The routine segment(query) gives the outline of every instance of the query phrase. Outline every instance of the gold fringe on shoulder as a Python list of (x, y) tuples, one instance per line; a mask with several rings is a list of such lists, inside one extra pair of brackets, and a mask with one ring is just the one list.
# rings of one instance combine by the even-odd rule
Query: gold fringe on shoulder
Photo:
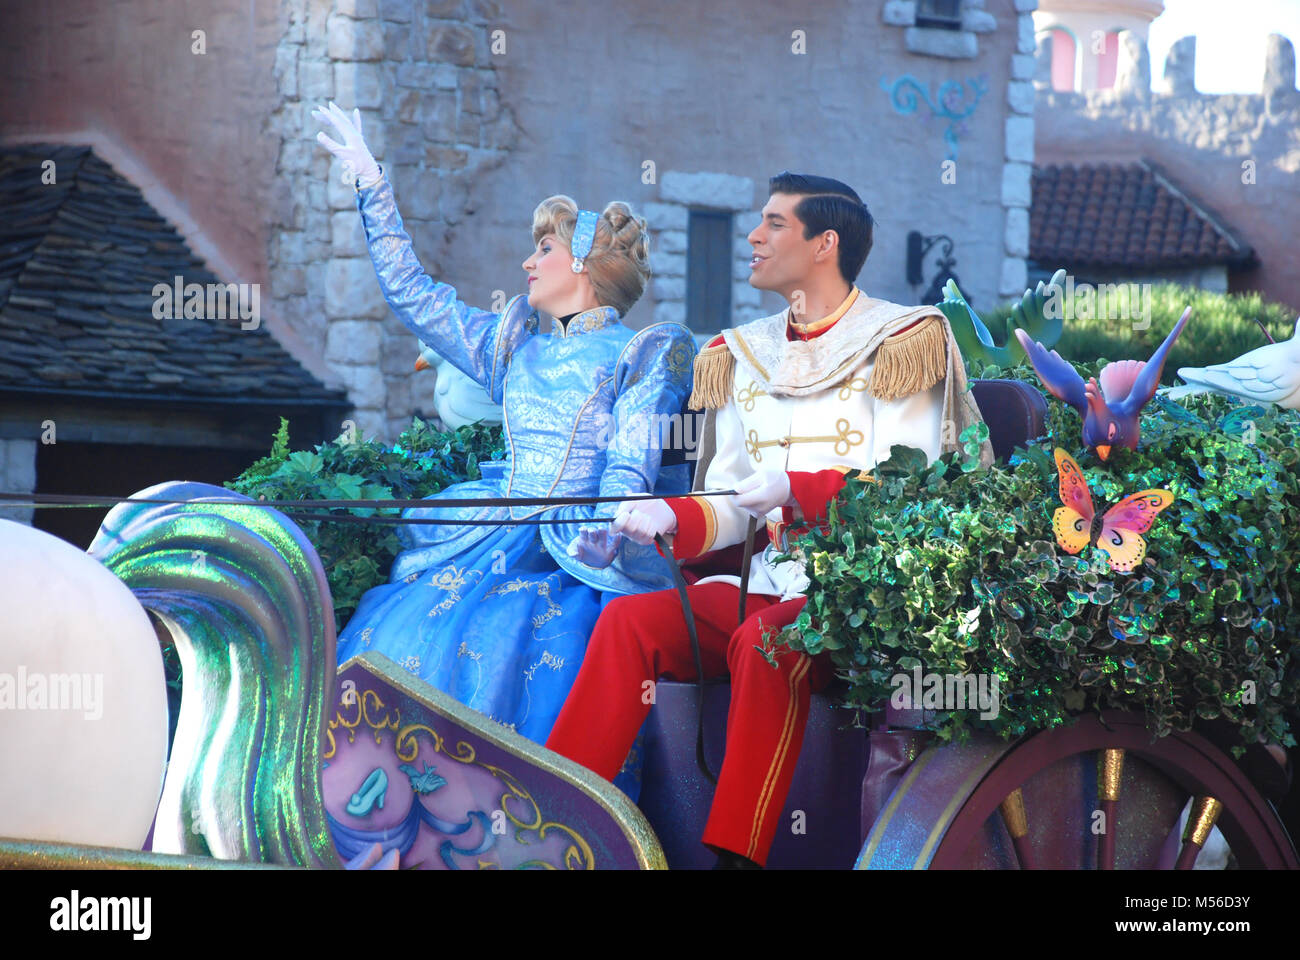
[(724, 343), (716, 346), (707, 347), (698, 353), (695, 359), (693, 377), (693, 390), (688, 402), (689, 407), (696, 410), (721, 408), (731, 399), (734, 379), (735, 361), (728, 346)]
[(887, 337), (876, 350), (874, 367), (868, 389), (869, 395), (884, 400), (900, 399), (928, 389), (946, 375), (948, 337), (943, 321), (938, 317), (931, 315), (915, 326), (900, 333)]

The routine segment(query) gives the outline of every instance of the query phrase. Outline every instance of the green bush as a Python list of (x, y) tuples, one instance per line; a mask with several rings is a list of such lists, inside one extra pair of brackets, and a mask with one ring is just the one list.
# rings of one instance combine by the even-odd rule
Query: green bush
[[(1145, 360), (1157, 349), (1189, 305), (1193, 313), (1166, 361), (1161, 382), (1171, 386), (1182, 382), (1175, 373), (1180, 366), (1201, 367), (1223, 363), (1269, 342), (1254, 319), (1258, 318), (1279, 343), (1293, 337), (1297, 317), (1284, 305), (1263, 300), (1259, 294), (1221, 294), (1166, 282), (1152, 287), (1150, 326), (1145, 329), (1133, 329), (1134, 323), (1142, 324), (1144, 319), (1098, 319), (1104, 308), (1094, 306), (1086, 319), (1077, 310), (1065, 320), (1063, 334), (1054, 348), (1069, 361), (1088, 363), (1100, 357), (1116, 360), (1132, 359)], [(990, 310), (980, 317), (991, 330), (999, 330), (1011, 312), (1010, 304)], [(1111, 308), (1106, 312), (1112, 317), (1119, 311)]]
[[(392, 447), (371, 440), (351, 441), (344, 436), (315, 448), (315, 452), (289, 450), (288, 423), (283, 417), (270, 454), (254, 463), (226, 487), (257, 499), (276, 500), (336, 499), (410, 499), (426, 497), (454, 483), (480, 478), (479, 461), (499, 460), (505, 455), (501, 427), (475, 424), (441, 432), (417, 417)], [(365, 590), (386, 581), (393, 560), (400, 549), (393, 523), (324, 522), (304, 519), (296, 520), (321, 557), (331, 591), (337, 628), (342, 630)], [(361, 516), (398, 515), (401, 511), (338, 507), (328, 512)]]
[[(972, 711), (939, 711), (933, 725), (942, 738), (963, 740), (972, 729), (987, 729), (1007, 738), (1062, 724), (1080, 710), (1114, 708), (1144, 711), (1157, 734), (1189, 728), (1195, 718), (1222, 717), (1238, 727), (1245, 744), (1263, 735), (1293, 746), (1287, 718), (1297, 707), (1300, 619), (1294, 595), (1300, 588), (1300, 416), (1277, 407), (1244, 409), (1233, 399), (1205, 394), (1176, 405), (1159, 397), (1143, 414), (1141, 449), (1117, 451), (1105, 466), (1081, 447), (1081, 418), (1050, 397), (1048, 433), (989, 470), (979, 470), (973, 438), (988, 435), (982, 422), (963, 435), (965, 449), (926, 466), (922, 452), (898, 445), (875, 472), (881, 484), (851, 480), (832, 509), (829, 527), (801, 538), (793, 545), (808, 557), (808, 602), (799, 619), (777, 641), (812, 655), (826, 649), (849, 684), (848, 704), (876, 710), (895, 692), (890, 678), (920, 665), (925, 672), (999, 676), (1001, 712), (986, 721)], [(1143, 488), (1169, 488), (1177, 497), (1147, 533), (1147, 560), (1130, 574), (1112, 572), (1099, 547), (1071, 556), (1057, 546), (1051, 515), (1060, 504), (1053, 447), (1068, 451), (1082, 466), (1098, 511)], [(1020, 367), (1003, 375), (1032, 380), (1032, 370)], [(1097, 371), (1075, 364), (1084, 377)]]

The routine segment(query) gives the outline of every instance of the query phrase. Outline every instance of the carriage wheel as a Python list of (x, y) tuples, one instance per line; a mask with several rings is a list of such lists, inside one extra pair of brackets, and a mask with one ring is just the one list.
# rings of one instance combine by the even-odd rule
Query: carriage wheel
[[(1070, 726), (1037, 733), (1012, 744), (984, 739), (965, 744), (929, 748), (911, 765), (878, 818), (859, 856), (857, 868), (1137, 869), (1166, 865), (1189, 870), (1213, 825), (1220, 829), (1241, 868), (1297, 868), (1300, 861), (1277, 815), (1227, 754), (1196, 733), (1179, 731), (1154, 741), (1141, 715), (1110, 711), (1083, 717)], [(1173, 850), (1167, 842), (1189, 797), (1195, 798), (1187, 829)]]

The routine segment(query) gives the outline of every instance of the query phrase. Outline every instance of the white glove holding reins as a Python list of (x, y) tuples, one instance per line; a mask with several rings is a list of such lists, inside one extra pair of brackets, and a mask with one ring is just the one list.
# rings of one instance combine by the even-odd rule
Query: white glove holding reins
[(753, 517), (761, 519), (773, 510), (790, 504), (792, 497), (791, 487), (788, 474), (784, 471), (776, 470), (767, 470), (754, 473), (735, 485), (736, 494), (734, 498), (735, 504)]
[(670, 536), (676, 532), (677, 526), (676, 516), (671, 507), (662, 499), (626, 501), (621, 503), (609, 528), (611, 534), (621, 534), (636, 543), (646, 545), (653, 543), (656, 535)]

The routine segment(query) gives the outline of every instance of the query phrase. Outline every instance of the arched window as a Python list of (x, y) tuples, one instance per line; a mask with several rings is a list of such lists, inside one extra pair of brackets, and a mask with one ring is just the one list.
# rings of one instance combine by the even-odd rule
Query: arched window
[(1051, 73), (1053, 90), (1067, 92), (1076, 91), (1076, 67), (1078, 51), (1075, 39), (1071, 32), (1061, 27), (1054, 27), (1049, 30), (1052, 41), (1052, 56)]
[(1096, 83), (1097, 89), (1109, 89), (1114, 86), (1117, 70), (1119, 35), (1119, 30), (1107, 31), (1104, 38), (1105, 42), (1103, 51), (1097, 55), (1097, 62)]

